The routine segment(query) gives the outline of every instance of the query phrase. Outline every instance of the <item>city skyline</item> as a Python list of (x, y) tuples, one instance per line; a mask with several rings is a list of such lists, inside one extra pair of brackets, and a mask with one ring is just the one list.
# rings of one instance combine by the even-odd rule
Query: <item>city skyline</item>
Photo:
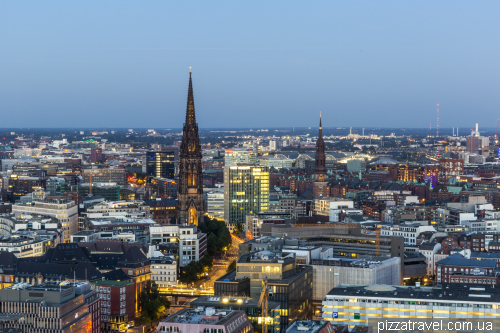
[(289, 7), (280, 2), (257, 5), (225, 3), (217, 6), (197, 2), (192, 5), (156, 3), (146, 6), (114, 2), (93, 6), (52, 2), (43, 5), (33, 4), (26, 8), (17, 3), (1, 3), (0, 8), (3, 13), (0, 38), (4, 46), (0, 59), (0, 93), (4, 112), (14, 115), (2, 124), (7, 128), (28, 127), (56, 128), (61, 127), (133, 127), (141, 114), (140, 127), (180, 128), (183, 120), (185, 76), (191, 65), (196, 82), (199, 128), (217, 128), (262, 127), (263, 121), (271, 127), (290, 127), (299, 124), (314, 128), (320, 109), (323, 113), (325, 128), (347, 127), (428, 128), (436, 128), (436, 104), (440, 103), (440, 127), (470, 128), (478, 121), (482, 128), (494, 127), (499, 116), (495, 111), (500, 102), (497, 91), (499, 71), (497, 61), (500, 49), (489, 42), (496, 37), (498, 4), (470, 5), (466, 2), (420, 3), (332, 3), (319, 1), (312, 4), (297, 3)]

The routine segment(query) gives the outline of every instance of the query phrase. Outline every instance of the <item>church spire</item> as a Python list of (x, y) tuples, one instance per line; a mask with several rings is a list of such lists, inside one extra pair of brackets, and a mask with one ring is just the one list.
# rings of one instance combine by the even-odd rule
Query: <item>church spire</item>
[(320, 180), (324, 179), (326, 175), (326, 165), (325, 146), (322, 133), (322, 126), (321, 111), (320, 113), (320, 117), (319, 130), (318, 139), (316, 143), (315, 167), (314, 173)]
[(320, 110), (320, 115), (319, 130), (319, 135), (318, 140), (323, 139), (322, 132), (322, 123), (321, 116), (321, 112)]
[(189, 76), (189, 82), (186, 112), (186, 120), (183, 127), (183, 133), (178, 168), (179, 172), (178, 189), (178, 216), (180, 224), (193, 224), (198, 225), (199, 221), (203, 221), (204, 210), (203, 195), (203, 178), (201, 161), (202, 157), (199, 139), (198, 127), (195, 116), (194, 99), (191, 73), (190, 69)]
[(195, 110), (194, 105), (194, 98), (192, 82), (191, 74), (192, 74), (191, 70), (190, 68), (189, 77), (188, 97), (187, 99), (186, 118), (185, 125), (192, 125), (196, 124)]

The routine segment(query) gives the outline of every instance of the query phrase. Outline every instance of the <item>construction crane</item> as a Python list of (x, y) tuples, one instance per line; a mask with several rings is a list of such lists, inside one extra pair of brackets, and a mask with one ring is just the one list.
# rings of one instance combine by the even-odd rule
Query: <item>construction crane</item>
[(266, 320), (268, 315), (268, 299), (271, 294), (272, 296), (272, 291), (268, 288), (267, 279), (267, 278), (262, 281), (262, 290), (258, 303), (258, 307), (261, 307), (262, 322), (262, 333), (267, 333), (268, 331)]
[(93, 174), (90, 174), (89, 179), (89, 196), (92, 196), (92, 190), (93, 178)]
[(376, 229), (376, 252), (375, 256), (378, 257), (380, 256), (380, 226), (377, 226)]

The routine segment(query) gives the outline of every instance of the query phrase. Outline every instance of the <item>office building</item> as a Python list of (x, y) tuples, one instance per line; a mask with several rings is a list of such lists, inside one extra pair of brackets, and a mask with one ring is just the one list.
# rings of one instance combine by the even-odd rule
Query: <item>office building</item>
[(292, 253), (285, 256), (267, 251), (260, 251), (251, 253), (241, 256), (237, 262), (236, 270), (230, 272), (215, 281), (214, 286), (214, 296), (227, 297), (248, 295), (253, 298), (259, 298), (262, 291), (262, 286), (263, 280), (267, 280), (268, 286), (271, 290), (269, 300), (279, 302), (281, 310), (280, 329), (284, 330), (292, 320), (310, 317), (312, 313), (313, 271), (311, 266), (300, 266), (296, 265), (295, 254)]
[[(431, 323), (436, 322), (443, 323), (443, 331), (461, 331), (465, 332), (486, 331), (478, 328), (477, 323), (491, 322), (495, 325), (488, 331), (496, 331), (500, 328), (497, 319), (500, 314), (498, 304), (500, 300), (500, 293), (498, 288), (494, 289), (490, 287), (471, 287), (455, 285), (442, 285), (434, 287), (415, 287), (380, 285), (358, 286), (346, 285), (340, 285), (329, 292), (323, 302), (322, 318), (335, 324), (352, 325), (366, 325), (372, 328), (375, 333), (378, 323), (382, 321), (424, 322)], [(454, 326), (447, 326), (449, 321), (459, 325), (463, 323), (467, 325), (462, 327)], [(414, 329), (418, 331), (428, 331), (421, 327), (415, 325)], [(409, 328), (405, 331), (415, 331)]]
[(148, 184), (148, 189), (152, 189), (150, 195), (154, 194), (157, 197), (167, 199), (173, 199), (177, 198), (178, 184), (175, 180), (166, 178), (150, 178), (150, 184)]
[(205, 255), (207, 248), (207, 238), (206, 234), (201, 232), (196, 225), (172, 225), (170, 226), (158, 226), (150, 227), (151, 243), (156, 244), (178, 245), (179, 253), (179, 266), (184, 267), (192, 261), (198, 261)]
[(204, 333), (253, 333), (254, 329), (249, 320), (245, 312), (240, 310), (216, 310), (212, 308), (195, 309), (187, 308), (179, 311), (163, 320), (158, 324), (157, 331), (159, 333), (203, 332)]
[(156, 177), (157, 178), (162, 178), (173, 179), (175, 176), (175, 151), (150, 151), (146, 153), (146, 159), (147, 163), (146, 168), (146, 172), (149, 179)]
[(268, 333), (275, 333), (279, 332), (280, 324), (280, 302), (268, 301), (268, 314), (265, 316), (262, 315), (262, 307), (258, 305), (258, 298), (240, 297), (228, 297), (206, 296), (201, 296), (190, 303), (190, 308), (205, 308), (209, 307), (213, 308), (217, 311), (238, 310), (245, 311), (256, 333), (263, 333), (262, 327), (264, 323), (266, 324)]
[(313, 294), (312, 301), (321, 302), (330, 290), (340, 284), (382, 284), (399, 285), (401, 281), (401, 259), (397, 257), (391, 258), (379, 258), (369, 257), (361, 259), (353, 259), (337, 257), (335, 258), (330, 257), (323, 259), (313, 259), (311, 263), (313, 270)]
[(193, 89), (191, 75), (190, 71), (189, 85), (188, 90), (188, 98), (186, 110), (186, 119), (183, 128), (179, 165), (178, 204), (178, 214), (179, 224), (192, 224), (197, 225), (203, 221), (204, 211), (203, 188), (203, 180), (201, 160), (202, 160), (201, 148), (199, 140), (198, 126), (195, 114)]
[(228, 149), (225, 151), (224, 162), (224, 166), (228, 167), (235, 166), (242, 164), (256, 164), (257, 160), (256, 161), (257, 154), (251, 149), (233, 148), (235, 149)]
[(61, 285), (58, 283), (48, 283), (33, 285), (26, 283), (19, 283), (7, 288), (0, 290), (0, 312), (4, 315), (10, 314), (12, 315), (16, 314), (23, 315), (24, 319), (19, 320), (17, 323), (5, 323), (3, 327), (9, 327), (20, 328), (24, 332), (78, 333), (85, 333), (92, 332), (92, 316), (87, 305), (84, 301), (84, 295), (77, 295), (75, 291), (75, 286), (69, 284)]
[(70, 242), (70, 236), (78, 231), (78, 208), (76, 204), (73, 200), (63, 199), (48, 199), (42, 202), (34, 202), (26, 204), (16, 204), (12, 206), (12, 211), (14, 214), (27, 213), (45, 215), (56, 219), (61, 225), (61, 230), (63, 234), (63, 242)]
[(123, 186), (128, 184), (127, 179), (127, 173), (126, 169), (122, 166), (107, 166), (109, 167), (98, 168), (94, 167), (90, 169), (84, 169), (83, 172), (84, 180), (83, 178), (83, 183), (90, 183), (90, 176), (92, 176), (92, 182), (99, 183), (115, 183), (118, 185)]
[(267, 167), (254, 165), (241, 165), (230, 167), (224, 167), (224, 218), (231, 232), (233, 231), (237, 223), (245, 223), (246, 215), (262, 212), (267, 212), (269, 207), (269, 171)]
[(215, 189), (207, 193), (207, 215), (212, 218), (224, 220), (224, 193), (223, 189)]
[(87, 198), (90, 194), (103, 197), (108, 201), (120, 201), (120, 186), (115, 183), (111, 183), (93, 182), (92, 185), (92, 193), (90, 193), (90, 183), (81, 183), (77, 186), (77, 190), (79, 198)]
[(285, 156), (283, 155), (275, 155), (274, 157), (272, 156), (261, 157), (259, 161), (260, 165), (268, 167), (269, 169), (274, 168), (274, 169), (291, 168), (293, 165), (293, 161)]

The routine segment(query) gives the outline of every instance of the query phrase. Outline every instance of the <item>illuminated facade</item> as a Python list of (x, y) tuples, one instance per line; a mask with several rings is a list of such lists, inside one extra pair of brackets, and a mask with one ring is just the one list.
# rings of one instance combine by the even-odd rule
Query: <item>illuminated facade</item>
[(202, 159), (201, 150), (199, 140), (198, 127), (195, 116), (193, 89), (192, 85), (191, 72), (190, 73), (186, 114), (186, 119), (184, 124), (179, 165), (179, 180), (178, 189), (179, 211), (178, 215), (180, 224), (193, 224), (198, 225), (203, 219), (204, 211), (203, 188), (203, 183), (201, 159)]
[(147, 152), (146, 156), (147, 164), (146, 166), (148, 179), (155, 177), (158, 178), (164, 178), (173, 179), (175, 175), (175, 155), (174, 151), (153, 151), (151, 152)]
[(225, 167), (224, 174), (224, 218), (231, 232), (232, 232), (237, 223), (245, 223), (246, 219), (246, 215), (262, 212), (267, 212), (269, 208), (269, 170), (267, 167), (247, 164), (237, 166)]
[[(330, 321), (335, 324), (354, 325), (368, 325), (376, 328), (378, 322), (387, 320), (392, 321), (421, 321), (432, 319), (426, 322), (443, 321), (444, 328), (448, 328), (447, 321), (457, 322), (465, 320), (472, 322), (474, 328), (483, 321), (492, 321), (500, 316), (500, 312), (498, 304), (500, 296), (498, 290), (490, 287), (471, 287), (443, 285), (442, 287), (413, 287), (382, 285), (358, 286), (341, 286), (331, 290), (323, 301), (322, 315), (324, 320)], [(454, 330), (452, 326), (448, 331), (476, 331), (469, 326), (464, 330)]]

